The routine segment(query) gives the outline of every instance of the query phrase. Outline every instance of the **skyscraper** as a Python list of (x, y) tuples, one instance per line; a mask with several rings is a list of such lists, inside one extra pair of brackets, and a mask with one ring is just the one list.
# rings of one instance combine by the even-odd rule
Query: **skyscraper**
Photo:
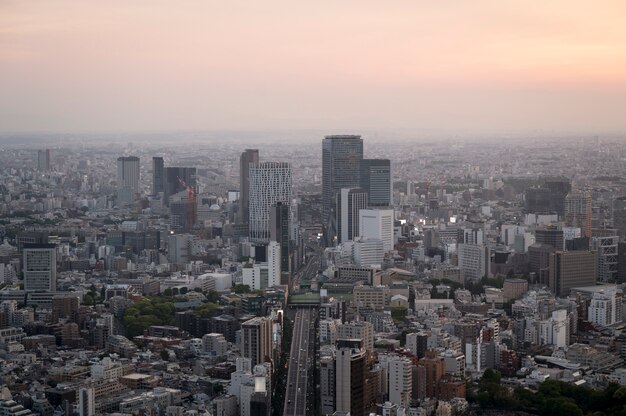
[(383, 241), (383, 248), (385, 252), (393, 250), (394, 246), (394, 209), (365, 209), (360, 211), (359, 216), (359, 228), (360, 226), (359, 234), (361, 237), (365, 237), (369, 239), (377, 239)]
[(23, 254), (24, 276), (24, 289), (27, 291), (56, 291), (56, 246), (53, 244), (24, 244)]
[(164, 192), (164, 161), (162, 157), (153, 157), (153, 179), (152, 194), (157, 195), (162, 192)]
[(249, 199), (248, 203), (249, 215), (249, 231), (251, 240), (258, 242), (268, 242), (270, 239), (270, 215), (271, 207), (279, 202), (285, 204), (289, 204), (292, 194), (292, 185), (291, 168), (289, 163), (279, 162), (263, 162), (261, 163), (253, 164), (249, 166)]
[(575, 287), (595, 285), (597, 277), (597, 260), (595, 251), (558, 251), (550, 254), (549, 267), (549, 286), (556, 296), (563, 297), (569, 295), (570, 290)]
[(38, 153), (37, 167), (39, 171), (47, 171), (51, 170), (51, 151), (50, 149), (46, 149), (44, 150), (39, 150)]
[(356, 188), (361, 186), (361, 165), (363, 158), (363, 141), (359, 135), (336, 135), (324, 137), (322, 148), (322, 218), (326, 241), (329, 245), (337, 235), (336, 216), (336, 195), (342, 188)]
[(249, 222), (249, 174), (250, 164), (259, 164), (259, 153), (258, 149), (247, 149), (241, 154), (240, 161), (240, 192), (239, 201), (240, 209), (239, 207), (240, 222), (245, 223)]
[(336, 357), (335, 373), (336, 385), (335, 389), (336, 397), (335, 408), (337, 412), (348, 412), (352, 415), (363, 415), (365, 411), (364, 394), (365, 396), (365, 377), (367, 354), (364, 349), (350, 348), (341, 348), (337, 350)]
[(577, 227), (581, 229), (582, 236), (589, 238), (591, 237), (592, 217), (592, 196), (588, 193), (578, 192), (574, 192), (567, 195), (565, 199), (565, 218), (566, 226), (571, 227)]
[(251, 360), (253, 367), (258, 364), (271, 360), (272, 354), (272, 341), (271, 337), (272, 331), (272, 322), (270, 318), (266, 317), (255, 317), (243, 323), (241, 329), (241, 341), (240, 350), (242, 356)]
[(282, 202), (278, 202), (271, 207), (270, 216), (270, 240), (278, 243), (280, 247), (281, 263), (281, 269), (283, 273), (288, 273), (290, 270), (290, 252), (289, 248), (290, 244), (290, 214), (289, 205)]
[(191, 187), (194, 192), (197, 193), (196, 167), (164, 167), (164, 204), (169, 205), (171, 196), (181, 192), (186, 191), (188, 187)]
[(535, 232), (535, 242), (538, 243), (550, 245), (557, 250), (564, 250), (564, 235), (563, 230), (560, 230), (554, 226), (546, 226), (548, 227), (537, 228)]
[(374, 207), (381, 207), (390, 206), (392, 202), (392, 190), (391, 167), (390, 159), (363, 159), (361, 173), (361, 186), (368, 194), (368, 205)]
[(117, 160), (117, 169), (118, 205), (131, 204), (140, 190), (139, 186), (140, 180), (140, 162), (138, 157), (132, 156), (127, 157), (119, 157)]
[(359, 224), (359, 211), (367, 208), (368, 200), (366, 191), (360, 188), (354, 188), (352, 189), (344, 188), (337, 194), (336, 211), (336, 221), (338, 242), (342, 243), (351, 240), (358, 236), (360, 231)]

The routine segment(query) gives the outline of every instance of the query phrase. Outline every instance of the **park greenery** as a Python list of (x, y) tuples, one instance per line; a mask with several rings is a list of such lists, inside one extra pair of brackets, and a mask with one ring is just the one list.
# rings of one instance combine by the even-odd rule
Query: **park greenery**
[(468, 400), (477, 404), (483, 409), (490, 409), (503, 411), (520, 411), (543, 416), (553, 415), (562, 416), (581, 416), (586, 415), (603, 416), (626, 415), (626, 386), (611, 384), (603, 390), (598, 390), (556, 380), (549, 380), (542, 383), (536, 392), (525, 388), (518, 387), (512, 390), (502, 385), (500, 372), (488, 368), (483, 375), (477, 389), (469, 389), (468, 394)]

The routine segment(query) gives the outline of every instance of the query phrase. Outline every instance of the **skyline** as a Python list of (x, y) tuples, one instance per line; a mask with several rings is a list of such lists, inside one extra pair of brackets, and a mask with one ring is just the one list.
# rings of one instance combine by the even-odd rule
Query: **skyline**
[(558, 1), (537, 8), (518, 2), (499, 4), (486, 1), (462, 5), (451, 2), (415, 3), (358, 1), (293, 4), (281, 1), (260, 4), (184, 2), (174, 7), (163, 1), (109, 2), (105, 4), (85, 4), (69, 0), (57, 0), (38, 5), (6, 0), (0, 6), (0, 132), (105, 132), (229, 130), (302, 130), (323, 129), (343, 131), (427, 130), (464, 132), (499, 131), (515, 133), (540, 131), (602, 133), (626, 131), (622, 110), (626, 105), (626, 29), (622, 24), (626, 6), (615, 0), (592, 5)]

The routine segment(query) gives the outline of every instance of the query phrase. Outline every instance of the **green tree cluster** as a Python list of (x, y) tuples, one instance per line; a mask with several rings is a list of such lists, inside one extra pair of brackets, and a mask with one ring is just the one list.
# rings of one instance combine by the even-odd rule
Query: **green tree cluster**
[(476, 402), (482, 409), (512, 410), (522, 411), (543, 416), (553, 415), (562, 416), (602, 415), (609, 416), (626, 415), (626, 387), (611, 383), (605, 390), (598, 390), (556, 380), (548, 380), (541, 384), (537, 392), (519, 387), (511, 391), (500, 384), (500, 373), (488, 368), (480, 381), (478, 391), (468, 396), (468, 400)]
[(127, 308), (124, 317), (124, 323), (126, 331), (126, 336), (131, 339), (136, 336), (142, 334), (145, 329), (153, 325), (171, 325), (174, 323), (175, 309), (173, 302), (163, 297), (149, 297)]

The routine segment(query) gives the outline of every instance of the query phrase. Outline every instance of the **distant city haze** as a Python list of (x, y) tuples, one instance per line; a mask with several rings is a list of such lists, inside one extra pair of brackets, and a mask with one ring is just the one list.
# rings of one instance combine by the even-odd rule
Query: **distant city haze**
[(61, 0), (32, 1), (0, 0), (0, 132), (93, 132), (220, 129), (338, 129), (449, 129), (457, 131), (553, 131), (598, 133), (626, 131), (626, 3), (622, 0), (576, 1), (569, 0), (531, 1), (441, 0), (435, 1), (377, 0), (307, 1), (119, 0), (97, 1)]

